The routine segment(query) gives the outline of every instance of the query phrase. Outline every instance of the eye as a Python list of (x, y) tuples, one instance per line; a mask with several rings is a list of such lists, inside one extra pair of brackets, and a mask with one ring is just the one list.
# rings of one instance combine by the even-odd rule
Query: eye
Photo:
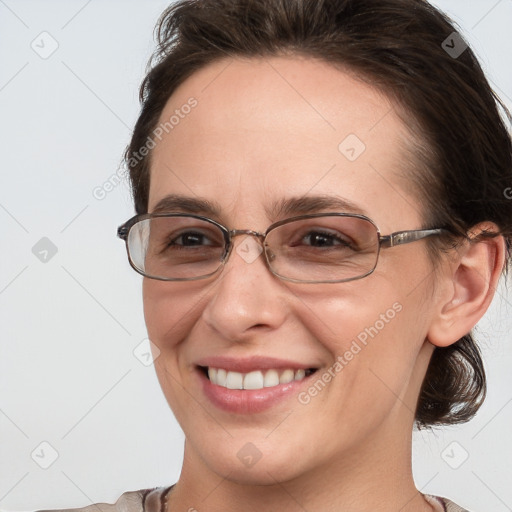
[(306, 242), (306, 245), (309, 245), (313, 247), (327, 247), (340, 246), (345, 247), (352, 248), (352, 244), (348, 237), (340, 233), (327, 231), (327, 230), (313, 230), (302, 236), (301, 240)]
[(182, 233), (177, 236), (174, 233), (169, 235), (167, 239), (167, 247), (174, 246), (188, 247), (205, 246), (203, 245), (210, 246), (215, 245), (218, 243), (213, 241), (206, 235), (200, 232), (196, 231), (187, 231)]

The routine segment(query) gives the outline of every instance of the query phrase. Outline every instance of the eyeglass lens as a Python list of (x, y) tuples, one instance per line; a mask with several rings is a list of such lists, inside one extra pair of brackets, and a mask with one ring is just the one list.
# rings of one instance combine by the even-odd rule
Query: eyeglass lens
[[(265, 245), (271, 270), (280, 277), (301, 281), (337, 281), (361, 277), (375, 268), (379, 250), (378, 231), (371, 222), (363, 218), (348, 216), (323, 216), (290, 221), (273, 228), (266, 237)], [(178, 216), (174, 217), (155, 217), (139, 221), (130, 230), (127, 242), (130, 259), (135, 268), (144, 275), (165, 279), (190, 279), (210, 275), (222, 265), (226, 250), (225, 233), (215, 224), (194, 217)]]

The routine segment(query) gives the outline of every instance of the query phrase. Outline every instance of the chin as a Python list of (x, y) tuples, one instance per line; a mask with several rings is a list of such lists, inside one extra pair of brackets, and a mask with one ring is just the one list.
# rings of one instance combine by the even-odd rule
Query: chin
[(292, 480), (306, 470), (304, 455), (308, 455), (301, 448), (302, 443), (292, 441), (289, 436), (286, 440), (276, 432), (269, 436), (270, 430), (261, 431), (252, 428), (231, 430), (229, 435), (224, 431), (207, 428), (198, 430), (186, 431), (192, 425), (184, 425), (186, 438), (185, 451), (186, 463), (195, 468), (203, 467), (222, 478), (243, 485), (273, 485), (279, 482)]
[(210, 469), (221, 477), (233, 482), (242, 485), (269, 486), (292, 480), (300, 475), (300, 468), (289, 461), (295, 459), (286, 453), (279, 453), (279, 457), (268, 456), (263, 456), (251, 465), (247, 462), (241, 462), (238, 453), (222, 459), (205, 460)]

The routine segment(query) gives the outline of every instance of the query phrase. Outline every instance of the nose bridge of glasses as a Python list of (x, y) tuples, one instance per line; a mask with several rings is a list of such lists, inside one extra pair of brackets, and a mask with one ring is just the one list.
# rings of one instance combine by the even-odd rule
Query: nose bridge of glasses
[[(266, 235), (263, 233), (252, 230), (234, 229), (229, 231), (230, 236), (231, 240), (237, 236), (244, 235), (253, 236), (257, 238), (263, 246), (264, 251), (263, 251), (267, 258), (269, 262), (275, 258), (275, 254), (269, 248), (264, 246), (264, 242)], [(233, 248), (233, 243), (230, 243), (230, 249), (225, 256), (228, 257), (231, 252), (232, 246)]]
[(264, 233), (256, 232), (258, 231), (249, 230), (237, 229), (233, 229), (235, 230), (230, 230), (230, 234), (231, 238), (242, 235), (249, 235), (254, 236), (262, 240), (264, 239), (265, 235)]

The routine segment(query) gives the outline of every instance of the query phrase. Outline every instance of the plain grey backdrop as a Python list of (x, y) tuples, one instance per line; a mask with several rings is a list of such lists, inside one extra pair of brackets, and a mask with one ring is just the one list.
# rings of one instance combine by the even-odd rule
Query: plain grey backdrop
[[(169, 1), (42, 0), (0, 0), (0, 136), (1, 146), (0, 227), (0, 509), (11, 511), (83, 506), (98, 502), (113, 502), (125, 491), (174, 483), (180, 474), (184, 438), (161, 392), (152, 366), (145, 356), (148, 348), (141, 301), (141, 279), (128, 265), (123, 242), (116, 238), (116, 227), (134, 214), (127, 183), (118, 165), (139, 110), (138, 88), (153, 47), (153, 26)], [(447, 496), (474, 512), (503, 512), (512, 510), (512, 371), (512, 294), (500, 288), (491, 309), (477, 328), (490, 380), (488, 399), (474, 420), (463, 426), (418, 433), (414, 436), (414, 473), (417, 487), (424, 492)], [(496, 91), (512, 108), (512, 0), (437, 0), (433, 3), (451, 15), (478, 55)]]

